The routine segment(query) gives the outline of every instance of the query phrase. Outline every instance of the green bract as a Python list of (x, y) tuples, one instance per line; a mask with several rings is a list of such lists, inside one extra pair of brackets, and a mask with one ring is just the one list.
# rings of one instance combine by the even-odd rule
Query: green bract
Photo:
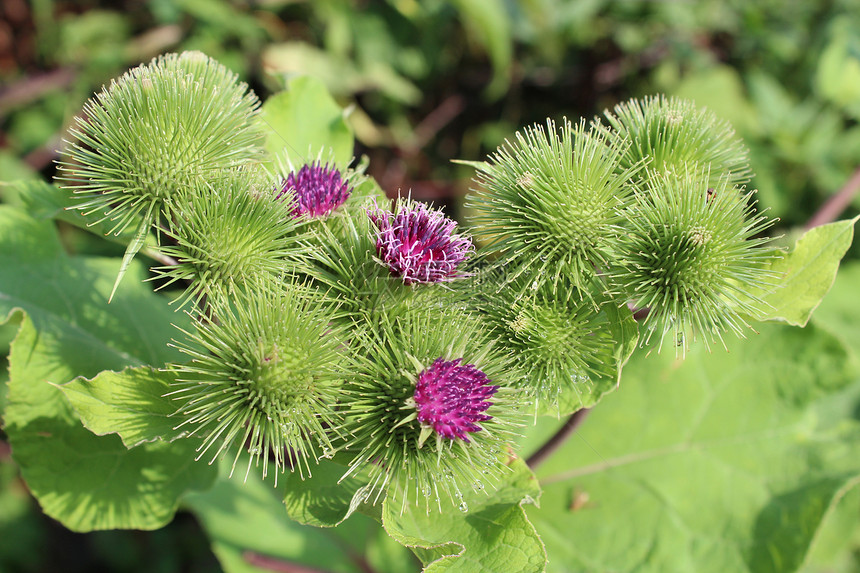
[[(615, 334), (608, 315), (590, 301), (555, 294), (550, 283), (543, 282), (524, 287), (515, 283), (510, 288), (489, 290), (479, 304), (493, 328), (493, 333), (504, 350), (511, 356), (514, 363), (525, 375), (518, 383), (534, 399), (536, 410), (558, 408), (562, 392), (584, 393), (595, 379), (606, 376), (614, 362)], [(560, 291), (567, 292), (576, 288), (564, 277), (559, 283)]]
[(177, 426), (204, 438), (199, 457), (208, 455), (213, 461), (221, 454), (235, 450), (234, 466), (245, 447), (250, 454), (249, 464), (262, 462), (264, 476), (271, 458), (277, 471), (288, 466), (310, 474), (309, 461), (331, 453), (330, 427), (336, 425), (335, 405), (343, 376), (341, 346), (344, 340), (342, 332), (330, 326), (331, 317), (304, 288), (292, 284), (280, 290), (271, 290), (262, 282), (232, 299), (216, 298), (208, 302), (213, 319), (198, 319), (196, 332), (185, 332), (187, 339), (176, 347), (191, 358), (191, 362), (169, 366), (177, 375), (176, 388), (169, 394), (178, 400)]
[(370, 204), (365, 202), (362, 207), (336, 213), (311, 227), (314, 246), (309, 255), (311, 265), (310, 274), (314, 282), (343, 313), (358, 317), (365, 313), (384, 308), (393, 300), (401, 300), (409, 289), (393, 278), (374, 258), (375, 250), (371, 224), (366, 212)]
[(473, 195), (468, 203), (476, 212), (472, 219), (476, 237), (489, 242), (489, 247), (500, 252), (514, 277), (524, 275), (526, 279), (547, 278), (557, 291), (563, 276), (577, 289), (577, 293), (570, 291), (566, 295), (587, 296), (588, 285), (595, 274), (595, 268), (605, 267), (612, 254), (606, 239), (620, 222), (619, 209), (632, 191), (627, 182), (640, 167), (638, 163), (622, 169), (618, 167), (627, 145), (624, 141), (610, 140), (601, 131), (587, 130), (583, 121), (575, 126), (566, 121), (558, 129), (553, 121), (548, 121), (547, 129), (537, 125), (517, 134), (515, 142), (508, 142), (491, 156), (489, 162), (476, 164), (478, 171), (477, 181), (482, 188)]

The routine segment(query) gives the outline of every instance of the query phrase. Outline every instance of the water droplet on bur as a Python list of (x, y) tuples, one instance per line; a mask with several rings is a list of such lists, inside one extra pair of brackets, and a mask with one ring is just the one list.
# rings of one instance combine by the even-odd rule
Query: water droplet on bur
[(458, 508), (460, 511), (465, 513), (468, 512), (468, 506), (466, 502), (465, 501), (461, 501), (458, 506)]
[(429, 498), (432, 494), (432, 489), (430, 486), (426, 486), (424, 489), (424, 495)]
[(484, 484), (480, 480), (476, 480), (473, 485), (473, 489), (477, 492), (481, 491), (485, 488)]

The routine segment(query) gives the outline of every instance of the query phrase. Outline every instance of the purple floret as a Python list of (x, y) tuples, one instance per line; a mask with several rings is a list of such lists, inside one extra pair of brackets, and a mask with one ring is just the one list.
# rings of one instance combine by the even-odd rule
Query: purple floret
[(489, 420), (493, 417), (484, 413), (493, 403), (488, 401), (500, 387), (490, 385), (490, 381), (484, 373), (472, 364), (460, 365), (462, 359), (447, 361), (438, 357), (431, 366), (420, 373), (417, 380), (414, 398), (418, 413), (418, 419), (422, 424), (431, 426), (437, 434), (450, 439), (458, 438), (470, 442), (467, 433), (480, 431), (482, 429), (477, 423)]
[(368, 210), (368, 216), (377, 229), (375, 243), (377, 254), (393, 275), (402, 278), (404, 284), (423, 283), (434, 283), (451, 280), (463, 275), (457, 273), (457, 268), (474, 248), (470, 239), (454, 233), (456, 222), (446, 217), (439, 211), (428, 208), (425, 204), (408, 202), (392, 213), (377, 208)]
[(276, 198), (280, 198), (289, 193), (293, 194), (295, 198), (291, 213), (296, 217), (304, 215), (314, 218), (324, 217), (333, 211), (347, 200), (351, 193), (351, 189), (348, 183), (344, 181), (340, 172), (337, 168), (315, 162), (304, 166), (297, 172), (291, 172), (283, 182)]

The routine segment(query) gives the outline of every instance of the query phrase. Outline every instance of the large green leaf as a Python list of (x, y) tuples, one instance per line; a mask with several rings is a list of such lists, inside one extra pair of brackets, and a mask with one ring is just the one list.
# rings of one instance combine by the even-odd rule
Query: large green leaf
[(328, 460), (320, 460), (319, 464), (311, 468), (313, 476), (303, 479), (296, 473), (288, 475), (285, 484), (284, 502), (288, 515), (299, 523), (321, 527), (335, 527), (351, 516), (355, 511), (360, 509), (366, 513), (372, 513), (372, 509), (365, 506), (363, 497), (359, 492), (366, 484), (358, 478), (348, 479), (338, 483), (348, 467)]
[(832, 289), (822, 301), (820, 306), (815, 311), (814, 320), (815, 324), (821, 325), (838, 336), (854, 350), (856, 356), (860, 357), (860, 304), (857, 304), (858, 298), (858, 285), (860, 285), (860, 263), (854, 261), (842, 265)]
[[(10, 354), (9, 402), (5, 414), (6, 429), (14, 454), (29, 488), (47, 514), (74, 531), (123, 528), (156, 529), (168, 523), (177, 509), (179, 496), (188, 490), (208, 487), (214, 478), (214, 470), (206, 464), (194, 462), (197, 443), (189, 439), (172, 443), (158, 442), (127, 449), (117, 436), (97, 436), (84, 428), (60, 391), (49, 382), (64, 382), (75, 376), (79, 368), (96, 369), (98, 362), (83, 364), (74, 357), (78, 353), (87, 356), (89, 342), (67, 337), (67, 333), (35, 328), (28, 315), (23, 322)], [(117, 359), (107, 355), (100, 364), (107, 366)]]
[(262, 108), (261, 119), (267, 127), (266, 149), (273, 155), (281, 156), (285, 153), (294, 166), (299, 167), (316, 159), (321, 151), (323, 162), (331, 158), (341, 168), (345, 168), (353, 158), (354, 135), (345, 120), (343, 111), (337, 104), (320, 81), (313, 77), (297, 77), (290, 82), (288, 90), (274, 95), (266, 100)]
[(141, 282), (145, 274), (139, 265), (130, 266), (130, 285), (108, 305), (107, 300), (117, 267), (115, 259), (69, 258), (62, 251), (52, 222), (35, 220), (19, 210), (0, 206), (0, 316), (23, 315), (20, 330), (11, 346), (8, 402), (4, 417), (14, 456), (30, 489), (46, 513), (76, 531), (119, 528), (154, 529), (168, 523), (176, 509), (179, 495), (190, 489), (209, 487), (215, 475), (212, 467), (193, 462), (196, 445), (191, 439), (169, 444), (161, 441), (128, 450), (117, 436), (97, 436), (85, 429), (57, 386), (80, 376), (94, 376), (103, 370), (118, 370), (131, 365), (160, 365), (180, 355), (166, 345), (173, 333), (171, 321), (183, 321), (183, 317), (172, 313), (164, 299), (155, 295)]
[(118, 434), (127, 448), (161, 439), (169, 441), (181, 436), (180, 432), (174, 429), (178, 422), (170, 416), (176, 411), (176, 403), (167, 396), (170, 391), (170, 384), (174, 377), (169, 373), (148, 367), (126, 368), (122, 372), (104, 371), (91, 380), (81, 377), (59, 386), (81, 419), (85, 427), (97, 435)]
[(815, 309), (834, 282), (840, 261), (852, 243), (854, 226), (858, 218), (841, 221), (813, 228), (803, 235), (792, 250), (780, 258), (775, 258), (768, 268), (778, 277), (779, 287), (766, 293), (756, 293), (765, 301), (758, 320), (767, 320), (778, 321), (797, 326), (804, 326)]
[(635, 356), (627, 366), (621, 390), (606, 398), (564, 447), (537, 469), (543, 489), (540, 508), (528, 512), (547, 546), (551, 571), (607, 571), (794, 572), (803, 562), (824, 516), (843, 490), (860, 472), (860, 426), (847, 414), (824, 413), (817, 405), (838, 396), (852, 379), (844, 345), (821, 329), (763, 325), (761, 335), (729, 343), (729, 353), (694, 346), (682, 363), (670, 355)]
[[(281, 501), (284, 487), (274, 488), (272, 475), (265, 481), (253, 467), (247, 479), (243, 470), (232, 478), (221, 477), (209, 492), (188, 494), (186, 501), (201, 522), (213, 542), (213, 549), (227, 573), (261, 573), (274, 570), (303, 571), (309, 567), (334, 573), (356, 573), (369, 570), (408, 572), (417, 569), (408, 551), (391, 540), (371, 518), (357, 514), (336, 528), (321, 529), (299, 524), (289, 519)], [(223, 462), (222, 469), (229, 472), (230, 462)], [(245, 467), (248, 461), (245, 457), (238, 465)], [(293, 482), (287, 481), (286, 488)]]
[(390, 535), (405, 546), (412, 547), (425, 564), (425, 572), (430, 573), (462, 571), (467, 572), (513, 572), (522, 573), (543, 571), (546, 564), (546, 553), (534, 527), (526, 517), (523, 505), (537, 502), (540, 490), (533, 474), (519, 458), (511, 460), (512, 473), (495, 490), (485, 487), (480, 490), (466, 492), (459, 512), (451, 506), (441, 513), (436, 510), (427, 511), (424, 504), (409, 504), (405, 507), (386, 499), (383, 505), (383, 525)]
[[(856, 572), (860, 563), (860, 487), (855, 483), (847, 485), (844, 495), (826, 518), (816, 537), (807, 565), (803, 569), (804, 573), (819, 573)], [(833, 287), (816, 310), (812, 322), (835, 334), (853, 350), (855, 358), (860, 357), (860, 308), (857, 304), (857, 286), (860, 282), (860, 264), (854, 261), (841, 266)], [(857, 413), (860, 409), (860, 380), (846, 392), (833, 396), (820, 408), (821, 416), (833, 420), (835, 424), (843, 423), (846, 418), (857, 418)]]

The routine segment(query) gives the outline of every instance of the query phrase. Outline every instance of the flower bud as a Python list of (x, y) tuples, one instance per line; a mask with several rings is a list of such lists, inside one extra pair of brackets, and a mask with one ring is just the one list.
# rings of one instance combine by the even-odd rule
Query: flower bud
[(278, 200), (270, 193), (260, 191), (269, 184), (252, 170), (241, 169), (222, 173), (210, 182), (197, 182), (180, 191), (168, 201), (172, 217), (170, 227), (165, 233), (170, 240), (160, 251), (175, 260), (176, 264), (153, 269), (156, 275), (166, 280), (161, 289), (176, 282), (187, 285), (180, 307), (190, 301), (198, 302), (202, 296), (220, 292), (232, 295), (238, 289), (266, 280), (277, 283), (284, 275), (299, 270), (306, 249), (302, 245), (301, 223), (291, 216), (292, 203)]
[(762, 248), (770, 239), (756, 237), (774, 222), (755, 212), (751, 199), (754, 192), (744, 192), (723, 179), (714, 184), (708, 174), (695, 169), (679, 174), (654, 176), (634, 203), (625, 209), (625, 230), (619, 238), (619, 266), (611, 275), (619, 293), (624, 293), (638, 308), (649, 309), (643, 324), (647, 331), (641, 342), (646, 345), (656, 332), (661, 347), (667, 335), (683, 350), (688, 346), (687, 336), (702, 336), (706, 342), (720, 341), (725, 330), (741, 336), (748, 325), (744, 317), (753, 314), (757, 301), (747, 294), (753, 289), (769, 287), (776, 278), (762, 268), (762, 263), (772, 256), (769, 250)]
[(242, 165), (258, 157), (261, 152), (262, 135), (253, 121), (260, 102), (235, 75), (217, 62), (198, 52), (162, 55), (148, 64), (132, 69), (86, 103), (83, 114), (75, 118), (75, 126), (69, 131), (75, 140), (68, 144), (59, 165), (59, 180), (75, 192), (76, 208), (116, 222), (112, 232), (119, 234), (139, 216), (151, 213), (157, 216), (165, 202), (180, 190), (223, 170)]
[[(617, 376), (615, 351), (618, 326), (609, 317), (609, 301), (599, 306), (588, 300), (566, 296), (555, 291), (547, 281), (535, 281), (530, 285), (521, 285), (521, 279), (503, 288), (487, 289), (474, 301), (486, 317), (501, 348), (509, 353), (515, 366), (525, 374), (519, 381), (520, 387), (533, 399), (536, 413), (553, 412), (561, 414), (559, 402), (567, 393), (577, 397), (580, 405), (587, 401), (595, 380), (611, 376), (613, 385)], [(576, 289), (569, 280), (558, 284), (561, 292)]]
[(692, 101), (660, 95), (645, 98), (641, 100), (634, 99), (617, 105), (612, 112), (606, 111), (605, 115), (611, 129), (603, 128), (611, 141), (630, 142), (619, 163), (622, 169), (646, 162), (646, 174), (670, 176), (675, 173), (681, 176), (690, 171), (708, 175), (706, 188), (721, 180), (728, 186), (740, 185), (749, 181), (751, 176), (747, 149), (728, 122), (717, 118), (710, 110), (697, 108)]
[(213, 461), (223, 454), (235, 452), (233, 469), (244, 448), (251, 454), (249, 464), (262, 462), (263, 476), (267, 473), (271, 455), (276, 471), (298, 467), (300, 474), (310, 473), (310, 462), (331, 451), (330, 433), (338, 424), (335, 409), (344, 372), (341, 352), (345, 338), (342, 332), (331, 325), (331, 318), (303, 288), (294, 284), (277, 291), (260, 285), (229, 299), (215, 298), (210, 301), (212, 320), (199, 320), (195, 333), (186, 332), (186, 341), (177, 344), (178, 349), (190, 357), (190, 362), (168, 366), (178, 376), (172, 396), (181, 403), (175, 416), (181, 421), (178, 426), (203, 439), (198, 458), (209, 455)]
[(623, 142), (609, 142), (603, 132), (586, 129), (583, 122), (573, 127), (568, 121), (558, 128), (549, 120), (546, 128), (535, 126), (517, 134), (515, 142), (508, 142), (490, 157), (489, 161), (478, 166), (477, 182), (482, 188), (469, 198), (466, 205), (474, 209), (475, 235), (488, 243), (488, 248), (500, 251), (512, 280), (523, 275), (523, 284), (530, 284), (534, 279), (547, 280), (558, 292), (558, 285), (566, 280), (577, 288), (569, 292), (580, 297), (587, 296), (588, 286), (595, 275), (595, 268), (605, 267), (612, 253), (605, 239), (619, 222), (618, 210), (630, 193), (627, 181), (640, 166), (634, 166), (619, 173), (616, 168), (625, 148)]

